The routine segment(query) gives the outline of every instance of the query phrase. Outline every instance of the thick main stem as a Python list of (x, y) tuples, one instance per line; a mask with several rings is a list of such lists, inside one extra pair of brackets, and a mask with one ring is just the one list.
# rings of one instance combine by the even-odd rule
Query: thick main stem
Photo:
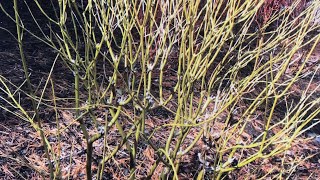
[(25, 76), (27, 83), (29, 93), (31, 97), (31, 101), (33, 110), (34, 110), (35, 114), (34, 114), (39, 127), (40, 136), (44, 147), (46, 156), (47, 156), (49, 165), (50, 173), (50, 179), (54, 179), (54, 175), (53, 164), (52, 164), (48, 148), (46, 142), (44, 134), (41, 128), (41, 124), (39, 115), (35, 100), (33, 91), (31, 83), (29, 76), (28, 67), (27, 62), (25, 57), (24, 52), (22, 41), (22, 35), (23, 33), (20, 28), (20, 22), (18, 8), (17, 0), (14, 0), (15, 21), (16, 25), (17, 34), (17, 38), (19, 49), (20, 54), (23, 67)]

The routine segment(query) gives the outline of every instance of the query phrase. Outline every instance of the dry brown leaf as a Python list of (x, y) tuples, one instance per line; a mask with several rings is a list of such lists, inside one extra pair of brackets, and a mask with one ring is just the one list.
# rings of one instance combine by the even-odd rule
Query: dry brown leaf
[(143, 151), (143, 155), (149, 160), (147, 161), (154, 162), (154, 150), (149, 146)]
[(85, 166), (82, 161), (81, 161), (74, 159), (75, 163), (75, 167), (74, 165), (73, 167), (71, 175), (73, 178), (79, 178), (80, 173), (81, 174), (85, 174), (85, 168), (86, 170)]
[(69, 124), (75, 124), (73, 123), (78, 124), (79, 124), (73, 117), (72, 113), (67, 111), (61, 111), (62, 117), (64, 119), (64, 123), (65, 122)]

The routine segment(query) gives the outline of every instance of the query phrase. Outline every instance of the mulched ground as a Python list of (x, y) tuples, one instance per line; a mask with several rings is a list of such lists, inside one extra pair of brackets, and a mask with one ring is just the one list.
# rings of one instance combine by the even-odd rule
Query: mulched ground
[[(43, 176), (47, 177), (48, 166), (44, 151), (39, 134), (35, 132), (28, 122), (24, 121), (1, 109), (0, 118), (0, 179), (39, 179)], [(315, 126), (312, 130), (296, 139), (293, 143), (292, 148), (282, 155), (262, 160), (258, 160), (229, 174), (225, 174), (225, 179), (242, 179), (273, 178), (281, 173), (290, 179), (320, 179), (320, 142), (319, 138), (320, 126)], [(72, 102), (65, 100), (63, 105), (65, 109), (59, 109), (56, 114), (53, 110), (44, 106), (40, 106), (40, 115), (43, 120), (43, 126), (44, 132), (59, 160), (63, 178), (80, 179), (85, 178), (86, 145), (78, 123), (74, 119), (74, 112), (67, 108), (72, 106)], [(25, 45), (26, 57), (28, 61), (32, 80), (38, 89), (37, 93), (40, 94), (56, 54), (33, 37), (26, 36)], [(0, 74), (13, 84), (10, 88), (15, 89), (25, 81), (17, 44), (7, 31), (0, 30)], [(182, 157), (180, 179), (194, 179), (205, 164), (201, 157), (215, 157), (214, 148), (209, 147), (207, 140), (202, 138), (191, 152)], [(161, 125), (171, 122), (173, 115), (163, 109), (159, 109), (147, 114), (146, 131), (150, 133), (158, 127), (151, 141), (160, 146), (164, 145), (170, 129)], [(311, 58), (305, 70), (306, 76), (292, 87), (294, 99), (299, 96), (308, 83), (311, 77), (307, 72), (317, 72), (311, 85), (311, 89), (318, 89), (312, 98), (320, 98), (320, 91), (318, 84), (320, 80), (320, 46), (318, 46)], [(129, 176), (129, 155), (124, 145), (116, 155), (107, 162), (105, 170), (104, 179), (122, 179)], [(56, 96), (62, 98), (73, 98), (73, 76), (62, 62), (58, 61), (52, 78), (55, 83)], [(156, 152), (142, 140), (138, 146), (137, 169), (137, 179), (145, 178), (157, 156)], [(241, 138), (245, 141), (254, 137), (257, 133), (261, 132), (261, 118), (258, 117), (248, 125)], [(121, 142), (121, 136), (115, 127), (106, 138), (108, 145), (108, 151), (112, 151)], [(103, 154), (103, 138), (94, 143), (94, 150), (93, 171), (97, 171), (97, 165)], [(292, 76), (302, 62), (297, 56), (286, 72), (287, 76)], [(0, 26), (14, 32), (15, 28), (14, 24), (7, 19), (3, 17)], [(200, 127), (192, 129), (183, 147), (193, 140), (196, 134), (200, 131)], [(17, 95), (24, 107), (30, 107), (30, 100), (22, 93)], [(104, 124), (104, 108), (96, 109), (99, 124)], [(165, 167), (161, 162), (151, 179), (157, 179)], [(127, 133), (131, 127), (127, 125), (133, 123), (123, 117), (120, 121)], [(224, 123), (219, 124), (219, 119), (212, 130), (216, 135)], [(11, 107), (1, 98), (0, 104), (13, 112), (18, 111)], [(99, 130), (90, 125), (88, 129), (91, 135)], [(47, 90), (44, 99), (50, 99), (52, 92)], [(58, 126), (64, 130), (57, 139)], [(123, 108), (128, 114), (132, 113), (129, 108)], [(21, 89), (26, 90), (25, 84)], [(210, 170), (206, 176), (210, 177)], [(6, 94), (0, 94), (2, 98)], [(237, 119), (236, 113), (233, 118)]]

